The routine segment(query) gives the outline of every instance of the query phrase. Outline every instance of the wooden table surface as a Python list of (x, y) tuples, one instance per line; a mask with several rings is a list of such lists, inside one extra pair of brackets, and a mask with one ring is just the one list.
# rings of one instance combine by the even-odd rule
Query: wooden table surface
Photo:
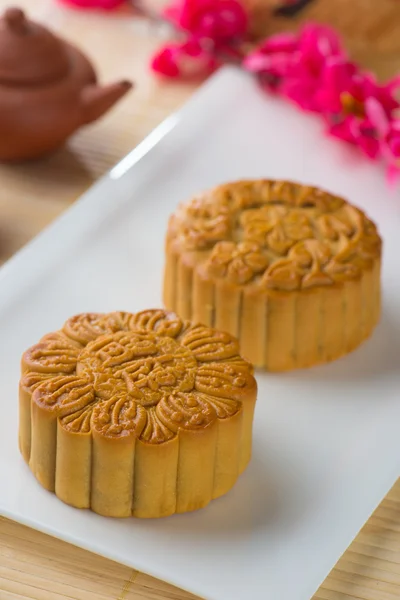
[[(101, 77), (105, 82), (128, 77), (136, 81), (137, 88), (100, 122), (79, 132), (65, 148), (46, 160), (18, 166), (0, 166), (0, 262), (4, 262), (69, 206), (74, 200), (130, 150), (167, 115), (184, 103), (194, 90), (195, 84), (157, 82), (148, 73), (148, 58), (160, 42), (160, 32), (143, 20), (108, 15), (86, 14), (59, 8), (52, 0), (19, 0), (19, 5), (29, 9), (30, 14), (50, 24), (57, 31), (86, 50), (98, 65)], [(190, 600), (193, 596), (147, 576), (4, 519), (0, 518), (0, 600), (34, 599), (39, 600)], [(400, 481), (378, 508), (317, 593), (314, 600), (394, 600), (400, 598)], [(371, 46), (371, 63), (377, 64), (377, 54)], [(0, 0), (1, 9), (10, 3), (6, 0)], [(253, 599), (250, 583), (247, 598)]]

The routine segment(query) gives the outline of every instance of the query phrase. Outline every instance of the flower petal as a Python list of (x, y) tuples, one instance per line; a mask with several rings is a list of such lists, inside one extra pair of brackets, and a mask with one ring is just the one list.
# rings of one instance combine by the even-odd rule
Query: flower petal
[(284, 32), (273, 35), (266, 40), (258, 49), (258, 51), (266, 54), (275, 52), (282, 53), (291, 53), (297, 50), (298, 46), (298, 36), (293, 33), (288, 32)]
[(151, 67), (154, 72), (169, 78), (202, 76), (207, 75), (213, 71), (218, 65), (213, 53), (206, 50), (196, 39), (190, 39), (182, 44), (173, 44), (167, 45), (159, 50), (153, 57), (151, 61)]
[(330, 58), (325, 67), (323, 77), (324, 84), (331, 88), (336, 90), (340, 93), (343, 91), (348, 91), (351, 85), (352, 79), (357, 73), (357, 68), (355, 64), (340, 56), (336, 56)]
[(396, 187), (400, 179), (400, 165), (394, 164), (395, 163), (388, 165), (387, 172), (387, 179), (389, 184), (391, 188)]
[(392, 155), (394, 159), (400, 158), (400, 130), (396, 132), (393, 127), (391, 133), (388, 137), (387, 143), (389, 148)]
[(273, 51), (269, 52), (266, 46), (255, 50), (248, 55), (243, 61), (243, 67), (251, 72), (253, 72), (265, 75), (269, 75), (274, 78), (280, 78), (287, 77), (290, 73), (293, 62), (293, 53), (282, 51)]
[(317, 87), (316, 82), (311, 78), (305, 77), (297, 79), (295, 78), (284, 81), (281, 87), (282, 94), (284, 95), (297, 105), (303, 110), (313, 112), (319, 112), (319, 107), (316, 95)]
[(248, 25), (248, 17), (247, 12), (241, 2), (237, 0), (183, 0), (175, 3), (170, 7), (164, 8), (164, 15), (177, 26), (187, 31), (193, 36), (197, 38), (207, 38), (213, 41), (217, 45), (231, 43), (233, 39), (240, 39), (246, 33)]
[(353, 117), (345, 117), (341, 122), (332, 124), (330, 125), (328, 130), (329, 134), (342, 140), (351, 143), (355, 144), (355, 139), (350, 127), (350, 123)]
[(380, 143), (376, 136), (373, 125), (366, 119), (360, 119), (354, 118), (350, 123), (350, 130), (352, 131), (354, 138), (354, 143), (363, 151), (365, 155), (372, 159), (376, 159), (380, 153)]
[(155, 53), (151, 60), (151, 68), (155, 73), (171, 78), (176, 78), (180, 76), (180, 73), (173, 48), (169, 46), (165, 46)]
[(301, 51), (311, 56), (317, 57), (317, 55), (326, 57), (343, 54), (343, 50), (341, 46), (340, 40), (337, 34), (332, 28), (314, 23), (307, 23), (301, 31), (299, 41), (299, 47)]
[(362, 150), (367, 157), (374, 160), (378, 158), (380, 154), (380, 147), (379, 142), (375, 139), (362, 136), (358, 139), (357, 143), (358, 147)]
[(381, 137), (385, 137), (389, 131), (389, 122), (385, 111), (380, 103), (377, 99), (373, 97), (368, 97), (365, 102), (365, 109), (366, 115), (373, 126)]

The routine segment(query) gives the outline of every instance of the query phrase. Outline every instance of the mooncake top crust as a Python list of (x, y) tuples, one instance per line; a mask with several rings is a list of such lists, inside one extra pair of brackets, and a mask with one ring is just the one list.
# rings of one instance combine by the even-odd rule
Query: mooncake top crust
[(381, 256), (381, 240), (374, 223), (360, 210), (341, 198), (318, 188), (285, 181), (258, 180), (236, 182), (222, 185), (196, 197), (190, 202), (181, 206), (170, 219), (167, 236), (167, 245), (189, 263), (196, 264), (208, 278), (227, 281), (241, 287), (251, 286), (267, 289), (291, 291), (331, 285), (358, 278), (363, 270), (370, 268), (375, 259)]
[(204, 429), (218, 419), (226, 419), (241, 410), (243, 401), (255, 397), (256, 387), (252, 366), (240, 357), (237, 341), (229, 335), (205, 326), (184, 321), (173, 313), (161, 310), (147, 310), (136, 314), (117, 312), (106, 314), (90, 313), (78, 315), (68, 320), (60, 331), (44, 336), (40, 342), (26, 351), (22, 358), (22, 373), (21, 386), (32, 393), (32, 402), (59, 419), (60, 425), (67, 431), (84, 434), (93, 433), (110, 439), (133, 436), (151, 444), (160, 444), (175, 438), (180, 429), (191, 430)]

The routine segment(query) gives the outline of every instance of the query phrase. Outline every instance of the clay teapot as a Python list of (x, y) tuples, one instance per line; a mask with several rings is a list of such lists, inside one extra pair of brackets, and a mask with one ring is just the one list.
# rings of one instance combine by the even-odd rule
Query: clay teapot
[(59, 38), (43, 27), (27, 19), (22, 10), (15, 8), (8, 8), (0, 20), (0, 161), (15, 161), (36, 158), (49, 153), (62, 145), (69, 136), (81, 126), (92, 122), (99, 118), (119, 100), (133, 86), (129, 81), (123, 81), (104, 87), (98, 86), (96, 74), (89, 60), (75, 47)]

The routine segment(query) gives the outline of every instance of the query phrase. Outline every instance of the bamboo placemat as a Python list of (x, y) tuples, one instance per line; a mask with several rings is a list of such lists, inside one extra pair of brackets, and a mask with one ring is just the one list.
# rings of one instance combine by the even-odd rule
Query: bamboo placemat
[[(101, 77), (106, 82), (120, 78), (130, 77), (138, 83), (136, 89), (99, 123), (78, 133), (67, 147), (46, 160), (19, 166), (0, 166), (0, 262), (4, 261), (70, 205), (76, 198), (138, 143), (152, 129), (170, 113), (186, 101), (196, 86), (182, 83), (160, 84), (148, 75), (147, 59), (160, 42), (154, 28), (142, 20), (133, 20), (118, 16), (82, 15), (76, 12), (59, 9), (53, 0), (19, 0), (19, 5), (28, 9), (31, 15), (49, 23), (66, 37), (80, 45), (97, 63)], [(193, 596), (147, 576), (7, 520), (0, 518), (0, 600), (190, 600)], [(400, 598), (400, 480), (373, 515), (317, 593), (314, 600), (395, 600)], [(350, 23), (364, 23), (364, 29), (378, 32), (380, 41), (375, 47), (370, 38), (365, 45), (359, 39), (356, 45), (358, 53), (369, 66), (379, 69), (381, 75), (391, 75), (400, 63), (398, 48), (400, 44), (400, 12), (397, 30), (393, 25), (397, 12), (391, 12), (395, 1), (400, 8), (400, 0), (379, 0), (374, 26), (365, 24), (372, 20), (361, 12), (358, 19), (347, 15), (344, 8), (350, 4), (349, 0), (319, 0), (296, 23), (307, 17), (334, 22), (334, 26), (340, 26), (339, 12), (343, 12), (343, 34), (349, 38)], [(368, 11), (373, 0), (351, 0)], [(270, 23), (271, 30), (288, 24)], [(0, 10), (10, 3), (6, 0), (0, 0)], [(250, 584), (248, 591), (248, 600), (253, 600)]]

